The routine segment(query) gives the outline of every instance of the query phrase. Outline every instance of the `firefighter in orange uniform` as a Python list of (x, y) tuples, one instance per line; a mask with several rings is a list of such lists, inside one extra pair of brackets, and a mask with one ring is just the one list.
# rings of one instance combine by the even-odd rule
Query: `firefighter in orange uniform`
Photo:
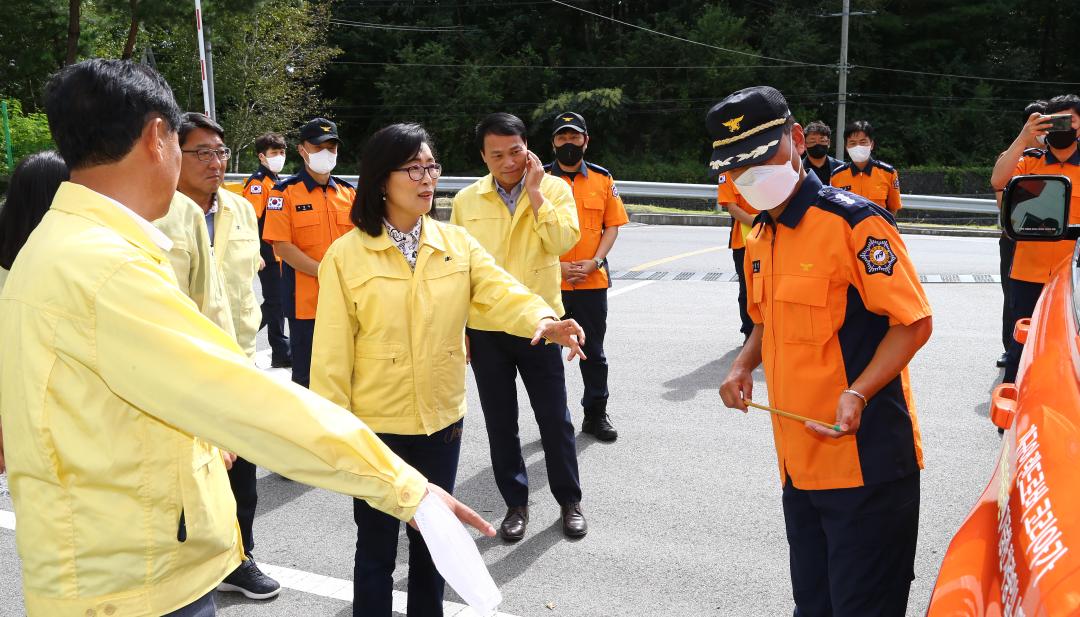
[(292, 380), (306, 388), (309, 384), (311, 349), (318, 295), (318, 268), (320, 261), (332, 242), (354, 227), (350, 219), (350, 213), (355, 194), (354, 186), (330, 173), (335, 168), (340, 141), (335, 123), (323, 118), (315, 118), (300, 128), (298, 150), (306, 166), (300, 172), (274, 186), (267, 201), (263, 239), (273, 243), (274, 251), (286, 264), (284, 275), (286, 281), (285, 310), (289, 323), (292, 358)]
[(866, 121), (856, 121), (846, 127), (844, 133), (846, 148), (851, 161), (838, 167), (833, 171), (830, 182), (832, 186), (857, 194), (886, 209), (895, 216), (901, 207), (898, 173), (895, 168), (888, 164), (875, 159), (870, 155), (875, 145), (872, 125)]
[(914, 568), (919, 508), (919, 477), (923, 465), (920, 435), (906, 365), (932, 333), (931, 309), (892, 217), (867, 199), (822, 184), (817, 176), (804, 168), (798, 153), (804, 146), (803, 129), (793, 120), (784, 97), (772, 87), (753, 87), (732, 94), (711, 109), (706, 119), (714, 148), (711, 166), (716, 173), (727, 172), (749, 204), (762, 211), (747, 239), (745, 263), (750, 314), (756, 326), (719, 390), (725, 405), (745, 411), (753, 392), (752, 371), (763, 363), (770, 405), (835, 427), (773, 416), (772, 427), (777, 453), (796, 617), (904, 617)]
[(753, 323), (747, 311), (746, 278), (744, 269), (745, 237), (758, 213), (742, 196), (727, 174), (720, 174), (718, 178), (718, 205), (728, 211), (732, 218), (732, 225), (729, 240), (729, 247), (732, 251), (733, 261), (739, 284), (738, 303), (740, 318), (740, 331), (743, 335), (744, 344), (753, 330)]
[(560, 258), (562, 275), (561, 292), (566, 317), (575, 319), (587, 333), (584, 348), (586, 358), (579, 363), (585, 390), (581, 402), (584, 412), (582, 432), (591, 434), (601, 441), (609, 442), (617, 440), (618, 433), (611, 423), (607, 411), (608, 391), (608, 364), (603, 349), (607, 326), (607, 290), (611, 285), (607, 257), (618, 235), (619, 227), (630, 222), (610, 171), (583, 159), (590, 139), (584, 117), (569, 111), (555, 117), (551, 139), (557, 160), (544, 166), (547, 173), (564, 179), (572, 188), (576, 202), (581, 238), (575, 246)]
[[(263, 296), (261, 329), (267, 327), (268, 342), (271, 348), (271, 367), (291, 368), (291, 355), (289, 339), (284, 330), (283, 297), (285, 293), (281, 260), (274, 254), (272, 245), (264, 240), (260, 244), (260, 255), (267, 266), (258, 272)], [(255, 147), (260, 163), (258, 169), (245, 182), (242, 195), (254, 206), (261, 236), (264, 228), (266, 204), (273, 188), (280, 180), (279, 175), (286, 161), (286, 142), (281, 134), (270, 132), (255, 139)]]

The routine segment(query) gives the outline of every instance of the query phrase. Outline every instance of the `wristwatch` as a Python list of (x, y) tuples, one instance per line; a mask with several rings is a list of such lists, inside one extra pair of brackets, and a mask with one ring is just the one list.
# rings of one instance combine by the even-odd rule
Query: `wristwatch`
[(595, 262), (597, 269), (598, 270), (605, 266), (607, 262), (605, 258), (597, 258), (593, 260)]

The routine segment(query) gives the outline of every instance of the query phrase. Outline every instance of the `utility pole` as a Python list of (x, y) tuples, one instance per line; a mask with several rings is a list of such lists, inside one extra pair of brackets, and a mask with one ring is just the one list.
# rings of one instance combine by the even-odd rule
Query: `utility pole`
[(211, 101), (211, 87), (208, 81), (208, 75), (206, 57), (206, 52), (202, 19), (202, 13), (201, 0), (195, 0), (195, 13), (200, 62), (201, 77), (203, 93), (204, 111), (206, 116), (213, 117)]
[(834, 134), (839, 138), (835, 140), (836, 159), (843, 161), (845, 146), (842, 136), (846, 122), (848, 58), (849, 21), (850, 17), (850, 0), (843, 0), (841, 32), (841, 46), (839, 66), (839, 78), (837, 124)]
[(843, 0), (841, 13), (818, 15), (818, 17), (841, 17), (841, 49), (838, 67), (839, 77), (837, 123), (834, 133), (837, 138), (835, 142), (835, 156), (840, 162), (844, 160), (845, 145), (842, 138), (842, 133), (846, 125), (847, 79), (849, 69), (848, 59), (849, 17), (854, 16), (862, 16), (875, 15), (876, 11), (850, 12), (850, 0)]
[(207, 83), (209, 91), (209, 117), (216, 122), (216, 99), (213, 64), (212, 41), (211, 30), (209, 24), (205, 28), (206, 62)]

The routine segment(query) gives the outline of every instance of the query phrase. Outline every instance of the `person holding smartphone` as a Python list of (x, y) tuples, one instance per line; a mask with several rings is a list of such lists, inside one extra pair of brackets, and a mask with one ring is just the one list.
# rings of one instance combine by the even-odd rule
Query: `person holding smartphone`
[[(1080, 152), (1077, 141), (1077, 132), (1080, 127), (1080, 97), (1071, 94), (1056, 96), (1046, 103), (1046, 114), (1032, 113), (1016, 138), (995, 165), (991, 179), (995, 191), (1003, 190), (1012, 177), (1020, 175), (1063, 175), (1069, 177), (1074, 186), (1069, 213), (1069, 225), (1080, 225), (1080, 191), (1074, 188), (1080, 184)], [(1031, 317), (1039, 297), (1054, 268), (1071, 254), (1074, 242), (1070, 239), (1054, 242), (1024, 241), (1016, 242), (1009, 278), (1009, 291), (1012, 304), (1011, 319), (1014, 325), (1016, 320)], [(1013, 339), (1007, 354), (1003, 382), (1009, 383), (1015, 380), (1023, 345)]]
[[(550, 488), (562, 510), (563, 531), (568, 537), (584, 537), (588, 528), (580, 507), (581, 495), (574, 429), (568, 408), (564, 369), (557, 346), (533, 346), (528, 339), (503, 332), (502, 325), (476, 310), (470, 313), (467, 332), (471, 346), (471, 362), (486, 423), (495, 480), (508, 508), (500, 528), (501, 538), (512, 543), (524, 537), (528, 519), (528, 478), (518, 436), (518, 405), (515, 378), (519, 371), (526, 388), (541, 435)], [(509, 113), (495, 113), (484, 118), (475, 129), (477, 145), (490, 173), (459, 192), (454, 198), (450, 222), (464, 227), (495, 259), (496, 263), (545, 300), (558, 316), (566, 313), (561, 297), (560, 257), (575, 246), (581, 237), (574, 194), (566, 181), (545, 173), (539, 157), (528, 149), (525, 123)]]

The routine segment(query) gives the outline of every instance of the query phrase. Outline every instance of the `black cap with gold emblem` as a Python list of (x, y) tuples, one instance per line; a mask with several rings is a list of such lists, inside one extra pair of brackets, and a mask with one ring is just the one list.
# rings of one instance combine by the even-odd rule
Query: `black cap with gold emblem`
[(332, 139), (340, 141), (335, 123), (324, 118), (318, 117), (313, 119), (302, 126), (299, 131), (299, 137), (301, 141), (306, 141), (316, 145)]
[(584, 118), (579, 114), (572, 112), (564, 112), (555, 117), (552, 127), (552, 136), (565, 129), (570, 129), (582, 133), (587, 133), (587, 128)]
[(756, 86), (737, 91), (712, 107), (706, 115), (706, 125), (713, 149), (709, 170), (713, 176), (732, 169), (753, 165), (771, 159), (782, 138), (784, 126), (791, 114), (783, 95), (777, 89), (767, 86)]

